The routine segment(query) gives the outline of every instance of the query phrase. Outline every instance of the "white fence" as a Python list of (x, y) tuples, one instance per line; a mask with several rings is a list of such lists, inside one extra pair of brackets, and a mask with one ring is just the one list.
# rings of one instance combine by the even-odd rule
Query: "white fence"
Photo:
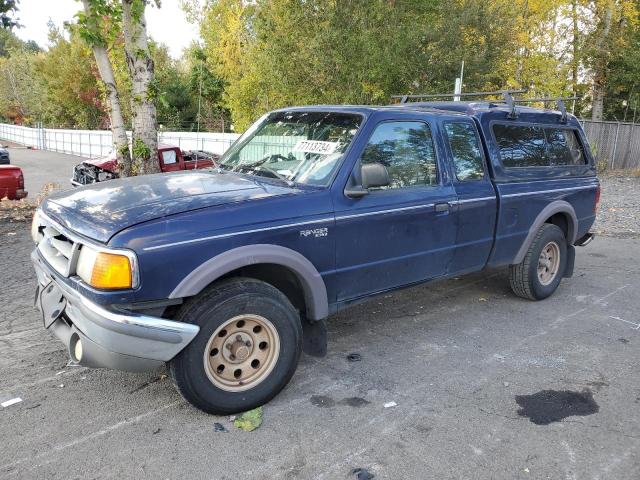
[[(23, 127), (9, 124), (0, 124), (0, 139), (39, 149), (65, 153), (90, 158), (102, 157), (109, 154), (112, 150), (112, 135), (110, 131), (102, 130), (72, 130)], [(159, 132), (159, 142), (178, 146), (184, 150), (205, 150), (221, 155), (240, 135), (231, 133), (191, 132)]]

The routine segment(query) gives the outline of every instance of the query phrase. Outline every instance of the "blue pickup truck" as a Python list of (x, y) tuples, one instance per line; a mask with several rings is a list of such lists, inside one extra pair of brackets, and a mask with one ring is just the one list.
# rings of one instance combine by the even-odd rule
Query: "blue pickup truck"
[(162, 174), (109, 181), (52, 195), (36, 210), (31, 233), (37, 246), (31, 255), (39, 279), (36, 299), (45, 327), (65, 343), (72, 361), (88, 366), (140, 371), (167, 365), (175, 386), (189, 402), (207, 412), (222, 414), (244, 411), (269, 401), (290, 381), (302, 351), (322, 357), (327, 351), (326, 318), (334, 312), (383, 292), (493, 267), (508, 267), (514, 295), (540, 301), (555, 292), (562, 278), (572, 276), (576, 246), (589, 243), (600, 193), (593, 157), (579, 122), (564, 110), (547, 110), (520, 105), (507, 93), (504, 101), (405, 102), (388, 106), (318, 106), (281, 109), (263, 116), (223, 155), (215, 169)]

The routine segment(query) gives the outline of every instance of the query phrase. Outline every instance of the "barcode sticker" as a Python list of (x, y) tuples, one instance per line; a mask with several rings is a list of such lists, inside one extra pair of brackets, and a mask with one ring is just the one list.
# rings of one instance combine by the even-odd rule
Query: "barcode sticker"
[(307, 140), (301, 140), (294, 146), (293, 151), (300, 152), (322, 154), (326, 155), (334, 153), (338, 146), (338, 142), (317, 141)]

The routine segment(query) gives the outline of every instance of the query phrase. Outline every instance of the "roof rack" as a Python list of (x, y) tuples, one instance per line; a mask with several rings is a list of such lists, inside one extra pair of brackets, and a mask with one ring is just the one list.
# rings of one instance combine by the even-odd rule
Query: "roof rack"
[(566, 107), (564, 101), (574, 101), (574, 107), (575, 105), (575, 101), (580, 98), (575, 96), (574, 97), (554, 98), (544, 98), (522, 99), (516, 99), (515, 102), (518, 103), (533, 103), (540, 102), (542, 103), (555, 102), (559, 111), (561, 112), (561, 123), (567, 123), (568, 117)]
[(476, 92), (454, 93), (430, 94), (394, 95), (390, 97), (393, 99), (400, 99), (400, 103), (408, 103), (409, 100), (428, 99), (426, 98), (467, 97), (496, 96), (503, 96), (507, 94), (511, 95), (521, 93), (527, 93), (526, 89), (522, 90), (504, 90), (488, 92)]
[(393, 95), (391, 99), (399, 99), (401, 104), (422, 99), (444, 98), (451, 97), (456, 98), (465, 97), (502, 96), (504, 102), (510, 109), (507, 118), (514, 119), (518, 119), (518, 112), (516, 108), (516, 103), (555, 102), (559, 111), (561, 112), (561, 123), (567, 123), (568, 119), (567, 110), (564, 101), (574, 101), (574, 106), (579, 97), (551, 98), (515, 99), (514, 94), (528, 93), (528, 89), (521, 89), (519, 90), (503, 90), (488, 92), (447, 93), (439, 94), (422, 94), (400, 95)]

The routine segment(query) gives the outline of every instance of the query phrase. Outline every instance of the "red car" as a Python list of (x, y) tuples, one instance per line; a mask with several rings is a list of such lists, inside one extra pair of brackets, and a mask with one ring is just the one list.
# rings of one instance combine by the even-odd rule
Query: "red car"
[(19, 200), (27, 197), (27, 193), (24, 188), (24, 178), (22, 170), (18, 167), (13, 165), (0, 165), (0, 200), (6, 198), (10, 200)]
[[(204, 151), (187, 151), (183, 152), (179, 147), (171, 145), (158, 144), (158, 160), (161, 172), (166, 172), (216, 167), (215, 161), (219, 159), (219, 155)], [(90, 160), (86, 160), (74, 167), (73, 177), (71, 180), (72, 185), (79, 186), (103, 181), (118, 178), (117, 167), (117, 161), (114, 153), (104, 157)]]

